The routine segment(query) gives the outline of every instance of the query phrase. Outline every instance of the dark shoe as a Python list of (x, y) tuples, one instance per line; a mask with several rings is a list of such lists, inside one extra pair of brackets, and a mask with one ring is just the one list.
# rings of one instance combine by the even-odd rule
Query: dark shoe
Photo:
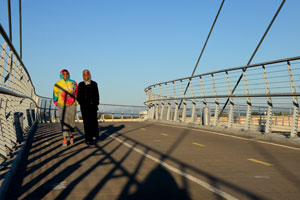
[(99, 135), (94, 136), (95, 139), (98, 140), (99, 139)]
[(89, 146), (91, 146), (93, 143), (93, 141), (85, 141), (85, 143)]

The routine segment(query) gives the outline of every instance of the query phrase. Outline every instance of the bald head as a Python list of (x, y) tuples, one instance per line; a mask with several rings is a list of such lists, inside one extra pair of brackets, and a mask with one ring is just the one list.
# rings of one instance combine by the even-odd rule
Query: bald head
[(89, 70), (84, 70), (83, 73), (83, 78), (85, 81), (89, 81), (90, 79), (90, 74)]

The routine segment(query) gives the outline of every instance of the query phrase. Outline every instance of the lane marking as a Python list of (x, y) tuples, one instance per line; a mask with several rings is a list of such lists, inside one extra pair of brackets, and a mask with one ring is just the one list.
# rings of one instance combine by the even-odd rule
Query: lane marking
[(212, 131), (205, 130), (201, 130), (193, 128), (184, 127), (178, 126), (169, 125), (165, 124), (157, 124), (159, 125), (171, 127), (176, 128), (180, 128), (185, 129), (192, 130), (200, 132), (205, 132), (217, 135), (219, 135), (227, 137), (235, 138), (237, 139), (249, 141), (261, 143), (285, 148), (295, 150), (300, 151), (300, 148), (292, 147), (284, 145), (274, 143), (263, 141), (259, 141), (255, 139), (251, 139), (245, 138), (238, 136), (229, 135)]
[(247, 159), (250, 161), (254, 162), (268, 166), (272, 166), (272, 164), (261, 161), (254, 159)]
[(168, 134), (163, 133), (160, 135), (167, 136), (168, 136)]
[(204, 147), (205, 145), (197, 143), (191, 143), (198, 146)]
[(112, 135), (110, 135), (107, 133), (105, 133), (105, 134), (131, 149), (157, 163), (158, 163), (168, 169), (190, 180), (199, 185), (216, 194), (224, 198), (224, 199), (233, 200), (238, 200), (237, 198), (215, 187), (197, 178), (170, 165), (159, 159), (147, 154), (143, 151), (135, 147)]
[(255, 176), (255, 178), (260, 179), (270, 179), (270, 177), (268, 176)]

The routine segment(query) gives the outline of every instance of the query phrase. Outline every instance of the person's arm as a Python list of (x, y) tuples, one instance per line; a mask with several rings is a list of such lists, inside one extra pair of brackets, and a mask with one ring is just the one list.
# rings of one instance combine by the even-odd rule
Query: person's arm
[(95, 94), (97, 107), (99, 105), (100, 101), (99, 93), (97, 84), (95, 81)]
[(81, 85), (80, 82), (78, 87), (77, 94), (77, 100), (80, 105), (82, 103), (81, 99), (82, 101), (82, 92)]
[(59, 94), (58, 90), (60, 90), (56, 87), (56, 83), (54, 86), (53, 93), (53, 102), (57, 107), (58, 105), (58, 94), (59, 96), (58, 92)]

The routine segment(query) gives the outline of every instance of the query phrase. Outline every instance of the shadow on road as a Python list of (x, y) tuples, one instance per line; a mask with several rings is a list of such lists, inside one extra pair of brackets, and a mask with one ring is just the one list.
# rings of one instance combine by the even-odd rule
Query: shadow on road
[[(61, 141), (57, 139), (61, 135), (59, 123), (56, 125), (46, 125), (40, 126), (31, 145), (36, 148), (26, 152), (28, 156), (24, 158), (19, 168), (8, 193), (8, 199), (43, 199), (52, 191), (54, 186), (62, 182), (71, 176), (73, 177), (63, 189), (52, 199), (63, 199), (70, 198), (70, 196), (75, 189), (84, 179), (90, 175), (100, 166), (108, 165), (112, 166), (101, 178), (94, 180), (93, 187), (86, 191), (82, 191), (85, 196), (81, 199), (96, 199), (97, 196), (109, 181), (122, 177), (126, 177), (126, 181), (116, 199), (133, 200), (154, 199), (158, 200), (163, 199), (191, 199), (189, 193), (189, 186), (185, 177), (182, 177), (184, 184), (180, 187), (176, 182), (171, 173), (158, 163), (148, 173), (143, 180), (138, 179), (137, 176), (145, 164), (146, 159), (146, 155), (150, 153), (162, 161), (170, 161), (176, 164), (183, 173), (188, 170), (206, 178), (210, 184), (217, 188), (224, 186), (247, 197), (247, 199), (263, 199), (263, 198), (225, 180), (223, 180), (189, 165), (169, 156), (179, 143), (186, 133), (184, 132), (177, 139), (166, 153), (160, 152), (125, 135), (142, 128), (153, 126), (145, 123), (142, 127), (126, 130), (124, 125), (105, 124), (101, 124), (99, 141), (92, 148), (85, 145), (83, 135), (83, 128), (82, 124), (77, 124), (76, 133), (76, 143), (66, 148), (61, 148)], [(125, 160), (127, 162), (135, 147), (142, 150), (144, 154), (133, 164), (135, 167), (129, 171), (125, 166)], [(112, 154), (122, 151), (123, 155), (116, 157)], [(94, 159), (90, 166), (85, 164), (89, 159)], [(124, 148), (124, 143), (129, 143), (133, 146), (130, 147)], [(80, 156), (83, 151), (89, 153), (84, 156)], [(215, 194), (215, 199), (221, 199), (223, 198)], [(108, 151), (106, 147), (114, 143), (113, 149), (111, 145)], [(116, 138), (122, 141), (123, 142), (116, 142)], [(38, 150), (44, 151), (39, 154)], [(46, 141), (49, 144), (42, 144)], [(42, 145), (47, 147), (45, 150)], [(133, 186), (136, 190), (132, 191)], [(110, 136), (114, 136), (113, 140)], [(102, 157), (95, 157), (100, 155)]]

